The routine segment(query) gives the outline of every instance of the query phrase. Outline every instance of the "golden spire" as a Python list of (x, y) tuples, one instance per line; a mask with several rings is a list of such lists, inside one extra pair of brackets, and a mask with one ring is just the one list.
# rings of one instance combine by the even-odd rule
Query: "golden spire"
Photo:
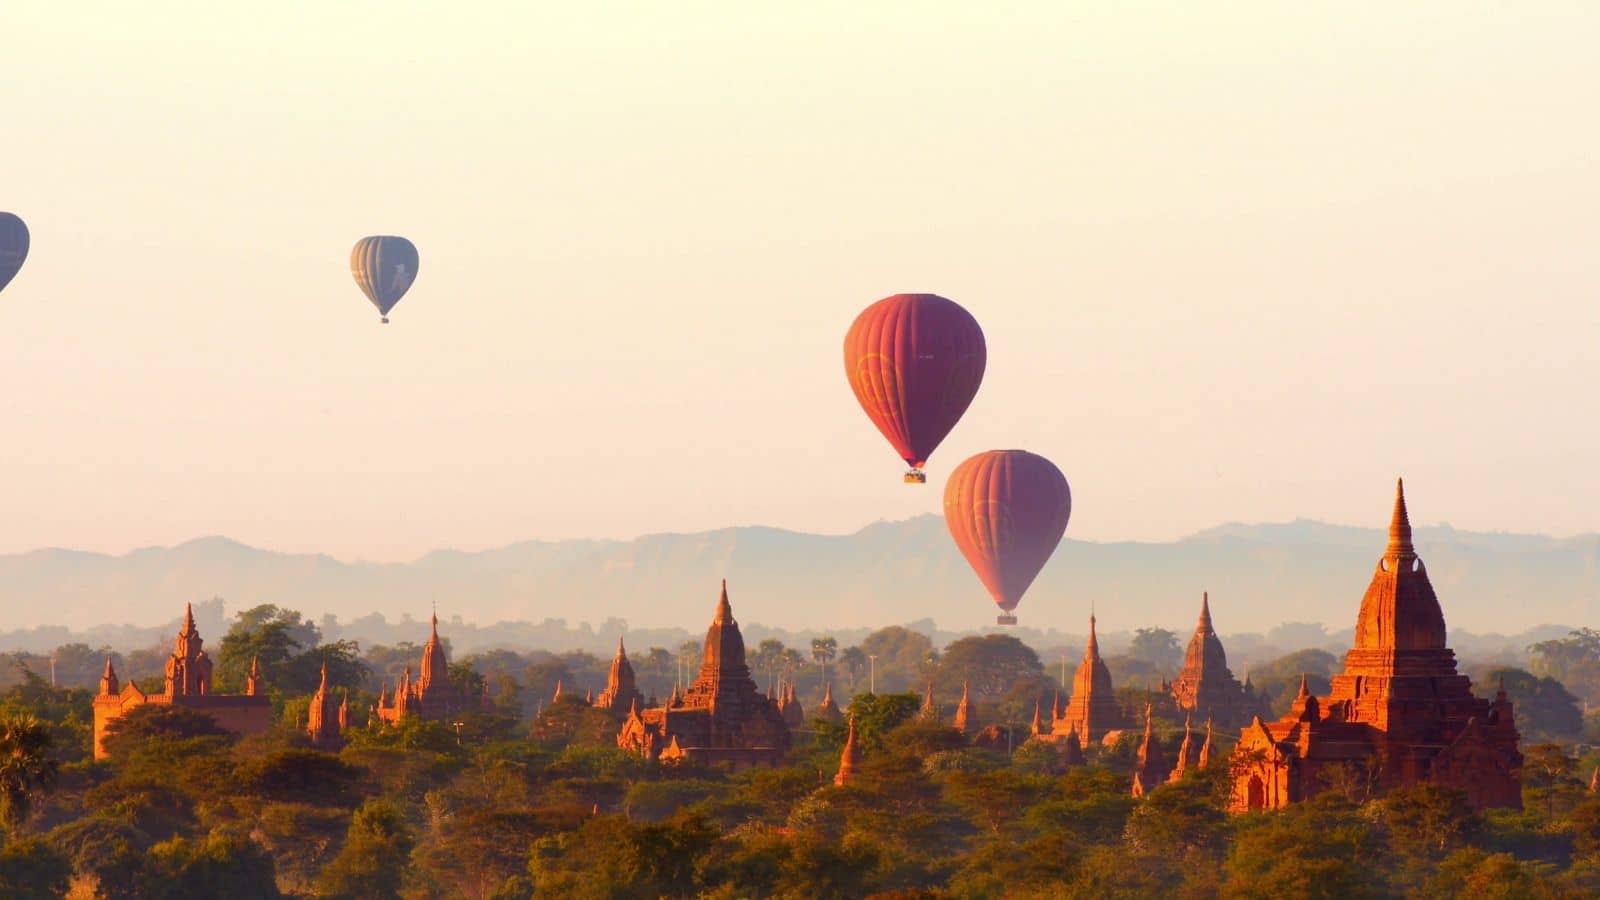
[(1415, 557), (1415, 550), (1412, 541), (1412, 531), (1405, 500), (1403, 479), (1397, 479), (1396, 496), (1389, 533), (1389, 542), (1386, 555), (1392, 558), (1407, 559)]
[(728, 624), (734, 622), (728, 597), (725, 577), (721, 583), (721, 591), (718, 606), (713, 624)]

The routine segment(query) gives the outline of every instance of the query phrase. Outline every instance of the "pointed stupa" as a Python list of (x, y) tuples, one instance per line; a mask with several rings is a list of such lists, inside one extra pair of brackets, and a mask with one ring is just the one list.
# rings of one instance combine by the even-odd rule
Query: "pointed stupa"
[(1165, 768), (1159, 744), (1154, 738), (1153, 729), (1153, 707), (1148, 703), (1145, 712), (1145, 725), (1143, 738), (1137, 752), (1137, 762), (1132, 781), (1132, 793), (1134, 797), (1139, 797), (1151, 791), (1164, 780)]
[(1212, 722), (1209, 718), (1206, 723), (1206, 727), (1205, 738), (1199, 753), (1197, 763), (1198, 767), (1202, 769), (1206, 768), (1210, 765), (1214, 751), (1213, 750), (1213, 727)]
[(1306, 721), (1314, 720), (1318, 717), (1319, 703), (1309, 690), (1307, 673), (1302, 673), (1299, 689), (1290, 709), (1289, 717)]
[(431, 617), (431, 627), (430, 636), (424, 648), (418, 681), (418, 688), (425, 696), (430, 690), (437, 681), (443, 688), (448, 676), (448, 661), (438, 633), (438, 620), (436, 609)]
[(1597, 765), (1592, 774), (1589, 782), (1588, 789), (1590, 793), (1600, 793), (1600, 765)]
[(956, 710), (953, 725), (956, 729), (964, 734), (972, 734), (978, 730), (978, 723), (970, 699), (968, 682), (964, 680), (962, 695)]
[(1075, 728), (1070, 727), (1063, 741), (1063, 762), (1068, 766), (1075, 766), (1087, 764), (1081, 740)]
[(551, 704), (552, 706), (561, 699), (563, 692), (563, 684), (561, 679), (558, 679), (551, 700)]
[(258, 656), (252, 656), (251, 667), (247, 676), (246, 685), (246, 695), (253, 696), (260, 694), (262, 686), (261, 681), (261, 676)]
[(1198, 750), (1193, 743), (1192, 718), (1186, 714), (1184, 736), (1179, 748), (1173, 770), (1169, 777), (1169, 781), (1176, 782), (1181, 780), (1198, 755)]
[(815, 717), (831, 724), (842, 721), (843, 716), (833, 697), (831, 681), (825, 687), (825, 692), (822, 700), (816, 712)]
[(939, 721), (939, 710), (935, 700), (933, 683), (930, 679), (927, 683), (923, 700), (919, 712), (919, 718), (928, 721)]
[(1355, 652), (1390, 654), (1397, 652), (1446, 650), (1446, 630), (1441, 608), (1424, 566), (1415, 553), (1402, 480), (1398, 482), (1386, 550), (1377, 567), (1362, 602), (1356, 629)]
[(1048, 734), (1049, 730), (1043, 723), (1041, 715), (1041, 710), (1042, 698), (1036, 697), (1036, 701), (1032, 719), (1030, 726), (1030, 734), (1035, 735)]
[(102, 677), (100, 681), (100, 696), (113, 696), (120, 693), (120, 682), (114, 669), (112, 657), (108, 655)]
[(860, 764), (861, 754), (857, 739), (855, 716), (849, 717), (847, 737), (841, 753), (840, 768), (834, 780), (835, 785), (842, 786), (854, 777)]
[(592, 688), (586, 690), (584, 699), (585, 705), (592, 706), (594, 705), (594, 698)]
[(1110, 672), (1099, 652), (1095, 617), (1091, 614), (1089, 634), (1084, 657), (1074, 674), (1072, 694), (1068, 701), (1064, 717), (1070, 728), (1074, 728), (1086, 744), (1091, 744), (1103, 737), (1106, 731), (1126, 727), (1125, 719), (1116, 701)]

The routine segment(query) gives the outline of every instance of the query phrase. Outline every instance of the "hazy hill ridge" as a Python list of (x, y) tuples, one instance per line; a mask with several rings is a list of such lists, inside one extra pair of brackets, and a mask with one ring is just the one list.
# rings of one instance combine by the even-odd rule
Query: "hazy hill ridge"
[[(726, 575), (740, 620), (790, 628), (853, 628), (933, 618), (943, 628), (966, 629), (993, 623), (993, 606), (952, 545), (938, 516), (877, 523), (845, 536), (814, 535), (764, 527), (739, 527), (694, 534), (658, 534), (627, 541), (524, 542), (482, 552), (436, 551), (407, 564), (375, 564), (261, 550), (216, 536), (117, 556), (51, 549), (0, 557), (0, 591), (10, 628), (167, 620), (183, 602), (223, 596), (231, 610), (269, 601), (345, 621), (377, 611), (394, 621), (406, 613), (422, 620), (436, 601), (442, 615), (472, 622), (626, 619), (631, 627), (676, 626), (694, 629), (709, 615), (718, 580)], [(1183, 631), (1192, 628), (1201, 590), (1210, 590), (1219, 631), (1265, 631), (1284, 621), (1320, 621), (1336, 631), (1350, 626), (1386, 533), (1301, 520), (1283, 524), (1223, 525), (1171, 543), (1095, 543), (1066, 540), (1018, 610), (1024, 625), (1081, 633), (1092, 599), (1108, 631), (1157, 624)], [(1571, 538), (1465, 532), (1446, 527), (1418, 528), (1416, 539), (1453, 629), (1510, 634), (1543, 623), (1600, 624), (1600, 535)]]

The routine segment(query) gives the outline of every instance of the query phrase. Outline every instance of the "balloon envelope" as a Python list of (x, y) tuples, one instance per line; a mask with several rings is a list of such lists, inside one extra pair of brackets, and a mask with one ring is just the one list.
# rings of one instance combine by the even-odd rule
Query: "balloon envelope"
[(8, 212), (0, 212), (0, 290), (4, 289), (20, 270), (27, 256), (30, 244), (30, 235), (25, 223), (17, 216)]
[(395, 236), (368, 236), (358, 241), (352, 251), (351, 260), (352, 275), (362, 290), (384, 317), (405, 294), (417, 276), (419, 259), (415, 246), (406, 238)]
[(951, 474), (944, 492), (944, 511), (947, 527), (960, 550), (999, 606), (1007, 612), (1014, 610), (1061, 540), (1071, 515), (1070, 485), (1057, 467), (1044, 457), (1020, 450), (991, 450), (966, 459)]
[(856, 318), (844, 340), (844, 364), (852, 389), (864, 411), (897, 452), (910, 466), (921, 467), (966, 411), (981, 384), (986, 365), (986, 343), (981, 329), (971, 313), (951, 300), (933, 294), (897, 294), (873, 303)]

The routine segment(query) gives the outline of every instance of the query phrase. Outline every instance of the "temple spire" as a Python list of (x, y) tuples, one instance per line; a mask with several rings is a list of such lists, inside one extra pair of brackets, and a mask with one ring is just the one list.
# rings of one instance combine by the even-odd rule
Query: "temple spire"
[(1389, 542), (1386, 555), (1392, 558), (1410, 558), (1415, 556), (1415, 550), (1412, 541), (1412, 531), (1404, 495), (1403, 479), (1397, 479), (1396, 497), (1389, 532)]
[(120, 690), (120, 685), (118, 677), (114, 670), (112, 657), (108, 655), (103, 675), (100, 681), (100, 694), (109, 696), (118, 694)]
[(186, 603), (186, 609), (185, 616), (181, 632), (185, 635), (189, 635), (197, 633), (192, 610), (192, 603)]
[(1600, 793), (1600, 766), (1596, 766), (1589, 782), (1588, 789), (1590, 793)]
[(1205, 738), (1198, 756), (1197, 765), (1203, 769), (1209, 766), (1213, 752), (1212, 720), (1209, 717), (1206, 722), (1206, 727)]
[(717, 609), (713, 624), (724, 625), (734, 622), (729, 601), (725, 577), (721, 583), (721, 591)]
[(976, 724), (970, 701), (968, 683), (964, 680), (962, 695), (956, 710), (953, 726), (964, 734), (968, 733), (975, 728)]
[(846, 741), (842, 749), (840, 767), (834, 781), (835, 785), (843, 786), (854, 777), (860, 762), (860, 750), (857, 739), (856, 722), (853, 714), (849, 719)]
[(1211, 615), (1209, 608), (1209, 597), (1208, 592), (1203, 592), (1202, 607), (1198, 620), (1197, 631), (1204, 633), (1209, 633), (1214, 631)]
[(1089, 634), (1087, 642), (1085, 659), (1090, 660), (1098, 658), (1099, 654), (1096, 630), (1096, 618), (1092, 612), (1090, 619), (1090, 625)]
[(1033, 735), (1037, 735), (1049, 733), (1044, 727), (1041, 717), (1042, 698), (1036, 696), (1036, 701), (1032, 721), (1030, 725), (1030, 730)]

